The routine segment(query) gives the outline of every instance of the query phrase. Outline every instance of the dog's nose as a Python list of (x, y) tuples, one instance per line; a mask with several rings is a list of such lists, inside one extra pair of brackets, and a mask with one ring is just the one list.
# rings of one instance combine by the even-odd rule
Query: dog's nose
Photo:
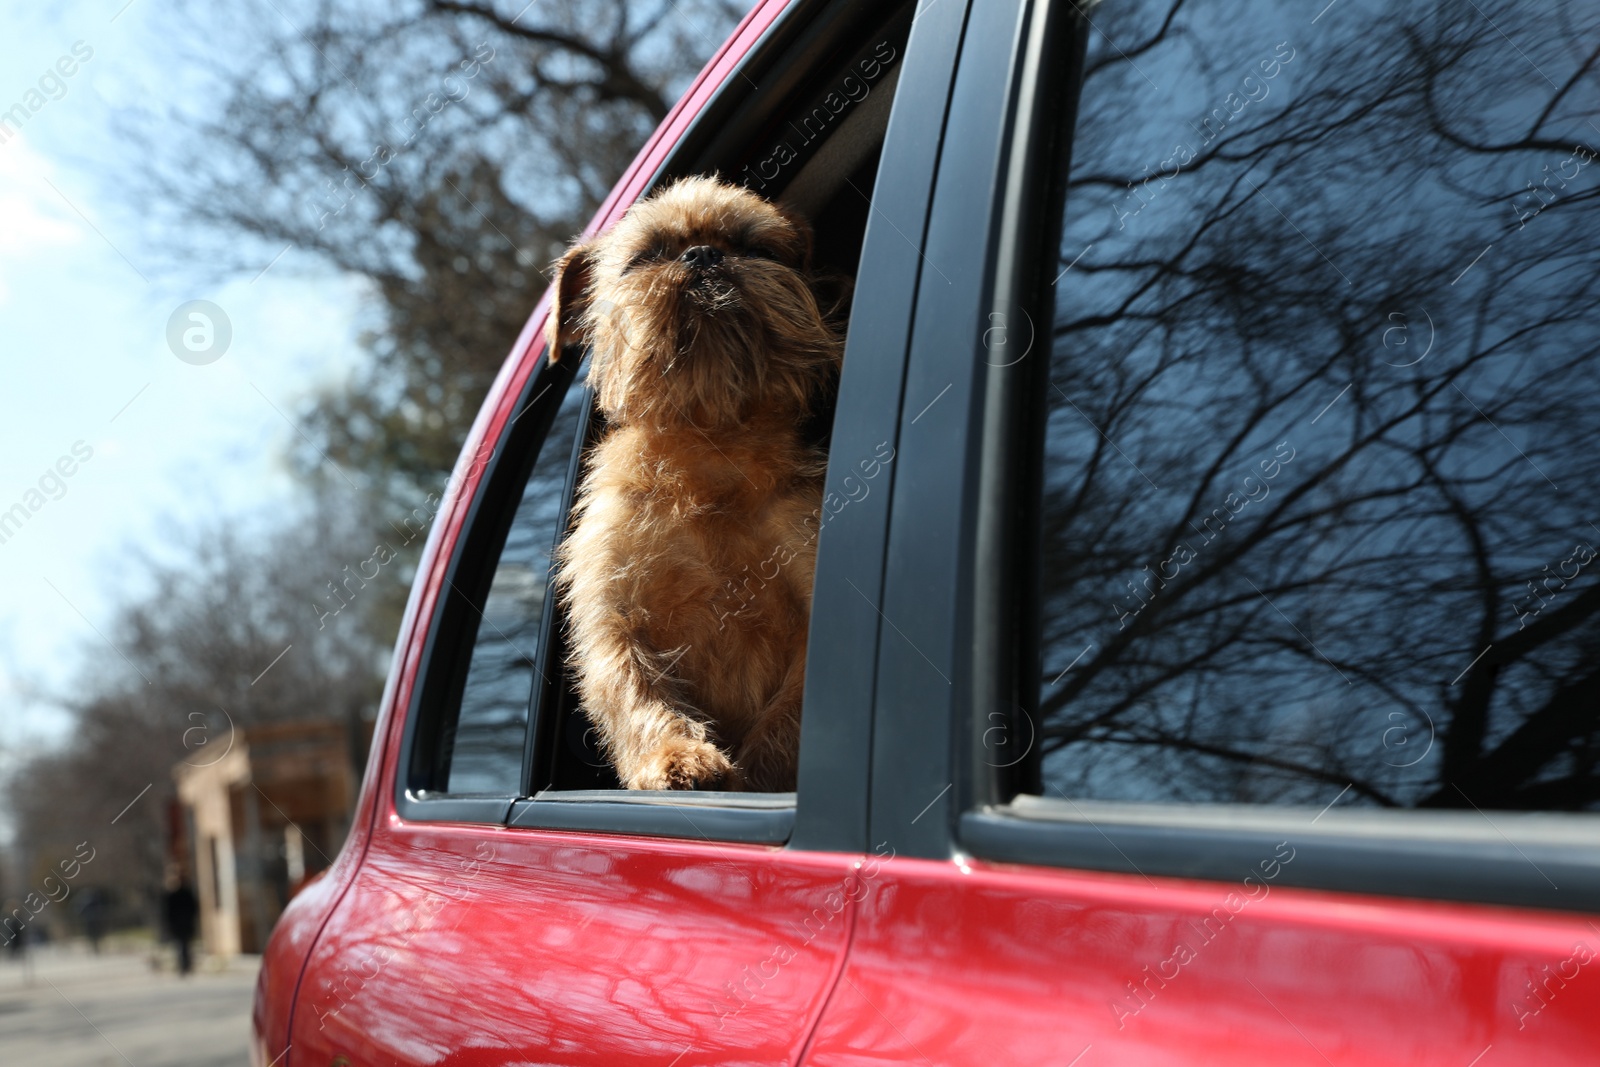
[(692, 269), (701, 270), (714, 266), (722, 262), (724, 258), (724, 252), (710, 245), (697, 245), (689, 248), (683, 252), (679, 258), (681, 262)]

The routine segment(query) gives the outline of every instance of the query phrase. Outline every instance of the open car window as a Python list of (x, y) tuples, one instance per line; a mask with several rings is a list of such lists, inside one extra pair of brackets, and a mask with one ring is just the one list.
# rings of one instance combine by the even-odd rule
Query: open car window
[[(807, 72), (759, 126), (757, 135), (712, 151), (733, 154), (713, 165), (700, 161), (684, 168), (684, 173), (718, 172), (806, 217), (813, 231), (812, 269), (822, 297), (847, 294), (860, 256), (870, 205), (867, 194), (873, 186), (909, 25), (909, 5), (868, 40), (850, 40), (827, 64)], [(558, 628), (552, 635), (552, 656), (533, 747), (530, 792), (535, 800), (572, 804), (612, 801), (734, 804), (743, 807), (771, 805), (745, 794), (714, 793), (692, 798), (679, 791), (656, 799), (618, 794), (620, 783), (598, 747), (596, 733), (581, 707), (570, 671), (559, 666), (570, 655), (571, 633), (560, 623), (559, 606), (552, 601)], [(730, 575), (719, 609), (728, 625), (739, 626), (745, 616), (742, 605), (751, 592)], [(822, 410), (804, 432), (814, 441), (827, 441), (832, 410)], [(592, 445), (604, 431), (599, 413), (590, 413), (586, 440)], [(581, 483), (588, 452), (574, 469), (574, 478)], [(671, 170), (658, 177), (658, 186), (677, 175)], [(524, 808), (515, 814), (525, 820), (533, 816)]]
[[(793, 820), (794, 794), (623, 791), (579, 702), (570, 662), (573, 637), (552, 581), (552, 558), (569, 529), (573, 496), (604, 425), (571, 348), (555, 366), (543, 360), (525, 388), (515, 420), (503, 430), (452, 560), (408, 733), (408, 768), (396, 790), (397, 803), (408, 817), (508, 820), (514, 825), (619, 830), (769, 841), (784, 839)], [(913, 9), (904, 3), (886, 11), (862, 12), (839, 4), (826, 31), (836, 38), (824, 53), (808, 42), (804, 63), (760, 79), (770, 91), (745, 92), (750, 81), (734, 78), (674, 159), (653, 180), (653, 188), (687, 174), (717, 173), (806, 216), (815, 235), (811, 261), (825, 296), (848, 298), (871, 209), (870, 200)], [(727, 818), (702, 810), (690, 824), (669, 807), (728, 808)], [(826, 442), (832, 411), (824, 411), (805, 431)], [(839, 32), (850, 19), (858, 23), (855, 34)]]

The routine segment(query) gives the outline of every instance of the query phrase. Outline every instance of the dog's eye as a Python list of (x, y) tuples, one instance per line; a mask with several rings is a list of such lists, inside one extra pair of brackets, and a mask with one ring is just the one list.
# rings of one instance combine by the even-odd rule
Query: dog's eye
[(762, 246), (750, 246), (745, 249), (745, 255), (748, 257), (772, 260), (778, 259), (777, 254), (770, 249)]
[(659, 246), (642, 249), (629, 259), (624, 268), (623, 273), (650, 262), (662, 259), (666, 254), (665, 249)]

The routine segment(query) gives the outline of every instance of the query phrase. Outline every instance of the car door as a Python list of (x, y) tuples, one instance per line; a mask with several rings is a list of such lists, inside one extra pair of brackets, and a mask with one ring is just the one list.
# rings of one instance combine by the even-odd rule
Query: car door
[[(758, 8), (647, 148), (594, 222), (605, 227), (647, 188), (675, 174), (720, 168), (816, 203), (819, 252), (862, 230), (856, 299), (834, 424), (808, 665), (798, 792), (785, 794), (623, 792), (588, 739), (562, 667), (564, 634), (547, 577), (592, 426), (591, 397), (569, 358), (552, 365), (541, 350), (543, 307), (535, 313), (475, 428), (439, 517), (413, 612), (418, 622), (387, 719), (386, 756), (367, 786), (378, 813), (360, 865), (317, 938), (297, 988), (288, 1063), (523, 1064), (794, 1064), (842, 967), (855, 910), (877, 872), (866, 843), (872, 676), (889, 491), (915, 253), (898, 231), (926, 216), (932, 167), (879, 171), (878, 161), (931, 159), (948, 97), (953, 33), (912, 31), (912, 5), (796, 4)], [(770, 149), (779, 117), (797, 111), (839, 143), (783, 159)], [(868, 217), (872, 180), (895, 180), (899, 206), (877, 222)], [(853, 105), (819, 113), (835, 84)]]
[(1600, 594), (1592, 576), (1596, 329), (1595, 86), (1582, 74), (1600, 36), (1592, 8), (1403, 4), (1018, 3), (992, 5), (966, 28), (949, 126), (925, 243), (892, 504), (876, 699), (871, 838), (891, 854), (860, 910), (848, 962), (804, 1062), (839, 1064), (1576, 1064), (1593, 1062), (1600, 1005), (1600, 817), (1595, 680)]

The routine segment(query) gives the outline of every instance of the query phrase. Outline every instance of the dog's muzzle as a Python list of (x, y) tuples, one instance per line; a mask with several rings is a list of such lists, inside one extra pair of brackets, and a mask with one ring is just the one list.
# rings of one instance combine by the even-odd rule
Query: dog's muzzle
[(697, 272), (703, 271), (720, 265), (724, 259), (724, 254), (721, 250), (709, 245), (696, 245), (685, 250), (679, 257), (680, 262)]
[(709, 245), (696, 245), (685, 250), (678, 258), (678, 265), (684, 269), (683, 284), (685, 290), (702, 312), (712, 312), (724, 309), (734, 294), (724, 265), (725, 255), (722, 250)]

